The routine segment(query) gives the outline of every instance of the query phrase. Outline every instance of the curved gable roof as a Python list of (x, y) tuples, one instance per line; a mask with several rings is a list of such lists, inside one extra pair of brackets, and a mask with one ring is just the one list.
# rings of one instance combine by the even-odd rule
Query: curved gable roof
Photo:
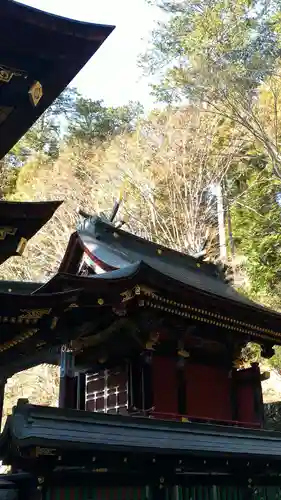
[[(80, 22), (49, 14), (39, 10), (25, 6), (11, 0), (2, 0), (0, 4), (0, 159), (10, 150), (40, 116), (54, 101), (95, 53), (113, 30), (114, 27)], [(36, 106), (35, 103), (40, 87), (33, 87), (36, 82), (41, 83), (43, 95)], [(35, 93), (35, 101), (33, 99)]]

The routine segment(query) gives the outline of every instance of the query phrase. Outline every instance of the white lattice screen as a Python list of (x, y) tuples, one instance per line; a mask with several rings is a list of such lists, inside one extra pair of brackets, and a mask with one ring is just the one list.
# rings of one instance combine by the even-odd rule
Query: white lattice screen
[(118, 368), (113, 370), (104, 370), (98, 373), (88, 374), (86, 380), (86, 409), (90, 411), (108, 413), (126, 413), (128, 406), (128, 380), (126, 370), (122, 368)]

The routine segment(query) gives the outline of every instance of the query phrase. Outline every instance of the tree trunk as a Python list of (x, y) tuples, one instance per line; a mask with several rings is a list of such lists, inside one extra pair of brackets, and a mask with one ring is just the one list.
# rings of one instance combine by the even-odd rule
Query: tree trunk
[(216, 192), (217, 190), (217, 209), (218, 225), (219, 241), (220, 255), (220, 259), (222, 262), (226, 262), (227, 258), (226, 238), (225, 231), (225, 227), (224, 204), (223, 195), (222, 184), (218, 182)]

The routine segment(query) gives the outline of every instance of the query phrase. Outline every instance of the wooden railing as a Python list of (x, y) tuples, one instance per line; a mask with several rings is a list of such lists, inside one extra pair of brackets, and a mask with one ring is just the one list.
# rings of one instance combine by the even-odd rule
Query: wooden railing
[(257, 429), (262, 427), (261, 423), (253, 422), (247, 422), (232, 420), (216, 419), (208, 417), (200, 417), (189, 415), (183, 415), (175, 413), (167, 413), (159, 412), (152, 410), (143, 411), (139, 410), (132, 412), (129, 409), (128, 413), (130, 416), (137, 417), (141, 417), (152, 418), (158, 420), (162, 420), (179, 422), (186, 423), (200, 423), (218, 425), (231, 426), (247, 428), (255, 428)]

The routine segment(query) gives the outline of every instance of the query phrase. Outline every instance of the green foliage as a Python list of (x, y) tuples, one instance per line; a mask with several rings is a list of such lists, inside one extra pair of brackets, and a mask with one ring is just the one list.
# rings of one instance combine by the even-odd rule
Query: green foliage
[(150, 71), (154, 71), (165, 65), (167, 69), (160, 84), (154, 88), (159, 98), (171, 100), (174, 96), (193, 96), (202, 98), (208, 101), (224, 99), (233, 91), (247, 93), (251, 99), (251, 92), (256, 89), (264, 78), (274, 71), (276, 61), (279, 57), (280, 47), (280, 27), (279, 2), (275, 0), (185, 0), (181, 2), (174, 0), (164, 1), (161, 2), (162, 8), (172, 13), (167, 23), (162, 25), (154, 31), (151, 51), (146, 54), (143, 62), (147, 64)]
[(78, 142), (91, 144), (107, 140), (109, 138), (128, 131), (132, 131), (136, 123), (136, 121), (143, 112), (142, 106), (138, 103), (134, 103), (130, 102), (128, 105), (114, 108), (105, 106), (102, 101), (94, 101), (90, 99), (79, 96), (75, 103), (71, 118), (68, 125), (67, 137), (69, 143)]
[(232, 213), (233, 231), (235, 238), (236, 247), (239, 253), (246, 256), (246, 262), (245, 266), (250, 280), (251, 288), (251, 293), (257, 296), (271, 296), (272, 298), (281, 297), (281, 236), (280, 225), (281, 217), (280, 196), (280, 182), (271, 176), (269, 169), (265, 169), (261, 174), (255, 172), (250, 175), (246, 181), (247, 187), (245, 191), (238, 197), (237, 202), (232, 205)]
[(277, 369), (280, 373), (281, 367), (281, 346), (275, 346), (275, 353), (273, 357), (269, 360), (269, 364), (272, 368)]
[(44, 153), (53, 158), (57, 158), (59, 151), (59, 142), (60, 126), (53, 117), (45, 113), (34, 125), (25, 135), (24, 140), (22, 141), (20, 154), (23, 159), (33, 153)]
[(67, 88), (45, 112), (36, 122), (20, 141), (16, 144), (10, 153), (6, 156), (8, 163), (15, 165), (20, 166), (32, 155), (37, 153), (44, 154), (53, 160), (58, 158), (63, 124), (63, 120), (71, 119), (74, 105), (78, 95), (76, 89), (71, 88)]
[(6, 198), (14, 193), (16, 189), (17, 178), (19, 173), (19, 169), (17, 167), (9, 165), (8, 163), (3, 160), (1, 161), (0, 162), (0, 199)]
[(102, 101), (93, 101), (80, 95), (76, 89), (68, 88), (60, 95), (54, 103), (37, 121), (19, 142), (15, 146), (6, 158), (7, 162), (12, 165), (21, 166), (33, 155), (43, 155), (47, 157), (52, 161), (58, 158), (61, 144), (67, 140), (71, 144), (80, 142), (91, 144), (95, 142), (101, 142), (122, 133), (134, 130), (139, 117), (143, 112), (142, 106), (138, 103), (129, 102), (128, 105), (114, 108), (105, 106)]
[[(253, 140), (261, 145), (276, 176), (281, 180), (281, 156), (279, 150), (278, 133), (280, 104), (276, 98), (276, 84), (272, 85), (274, 80), (279, 79), (281, 36), (280, 0), (182, 0), (162, 0), (161, 6), (171, 13), (167, 22), (154, 31), (151, 47), (143, 59), (143, 65), (151, 72), (159, 72), (160, 80), (154, 87), (154, 92), (159, 100), (170, 103), (178, 99), (187, 98), (206, 103), (209, 111), (231, 119), (243, 132), (251, 135)], [(273, 98), (275, 104), (270, 127), (268, 122), (265, 123), (261, 104), (258, 98), (261, 85), (266, 85)]]
[(264, 405), (265, 421), (265, 427), (267, 430), (271, 430), (280, 432), (281, 430), (281, 402), (276, 402), (278, 403), (268, 403)]
[(242, 359), (245, 363), (249, 363), (260, 362), (261, 360), (261, 349), (260, 345), (250, 342), (252, 343), (249, 343), (243, 348), (242, 353)]
[[(16, 188), (15, 193), (18, 199), (21, 192), (25, 192), (25, 186), (31, 184), (38, 173), (39, 170), (43, 168), (47, 165), (51, 166), (50, 159), (48, 156), (41, 155), (37, 155), (25, 163), (18, 171), (18, 175), (16, 181)], [(11, 194), (10, 197), (11, 200)]]

